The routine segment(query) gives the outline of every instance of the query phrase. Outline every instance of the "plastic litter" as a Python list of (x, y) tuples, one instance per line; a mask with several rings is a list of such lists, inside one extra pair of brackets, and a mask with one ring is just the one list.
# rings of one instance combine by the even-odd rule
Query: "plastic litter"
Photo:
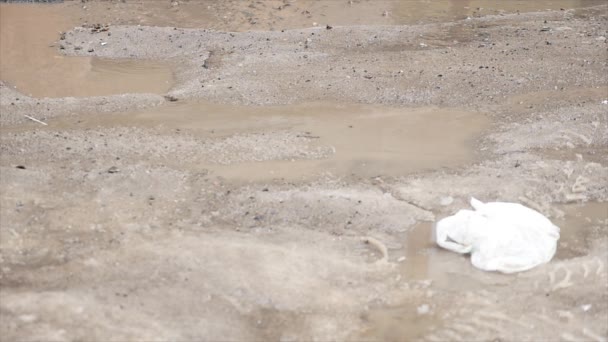
[(486, 271), (498, 271), (504, 273), (512, 273), (529, 270), (541, 264), (549, 262), (555, 253), (561, 230), (539, 212), (516, 203), (494, 202), (484, 203), (472, 197), (470, 204), (475, 210), (461, 210), (454, 215), (445, 218), (437, 222), (435, 229), (437, 245), (457, 253), (465, 254), (470, 253), (473, 266)]

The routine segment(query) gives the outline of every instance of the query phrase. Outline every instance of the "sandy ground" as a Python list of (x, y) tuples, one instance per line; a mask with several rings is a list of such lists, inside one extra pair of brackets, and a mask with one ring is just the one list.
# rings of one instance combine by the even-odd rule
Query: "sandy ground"
[[(2, 27), (0, 70), (0, 334), (2, 341), (386, 340), (403, 341), (608, 341), (608, 7), (592, 1), (512, 2), (502, 10), (498, 2), (446, 2), (436, 7), (405, 2), (357, 1), (173, 2), (93, 1), (46, 5), (1, 5)], [(475, 270), (467, 258), (439, 250), (432, 242), (432, 222), (466, 206), (470, 195), (486, 201), (516, 201), (541, 211), (563, 229), (555, 260), (528, 272), (509, 276)], [(39, 15), (53, 34), (41, 39), (30, 17)], [(28, 13), (30, 22), (9, 21)], [(25, 49), (19, 46), (21, 35), (30, 42)]]

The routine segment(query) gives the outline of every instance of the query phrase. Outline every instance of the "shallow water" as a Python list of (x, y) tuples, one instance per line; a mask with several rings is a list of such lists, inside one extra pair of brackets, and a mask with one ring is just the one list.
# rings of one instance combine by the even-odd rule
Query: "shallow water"
[[(424, 222), (417, 225), (406, 233), (404, 250), (396, 253), (395, 260), (403, 255), (402, 273), (406, 279), (423, 280), (430, 279), (436, 284), (440, 283), (455, 289), (464, 289), (463, 284), (456, 286), (446, 278), (445, 270), (458, 267), (468, 267), (463, 262), (469, 263), (469, 255), (461, 255), (443, 250), (435, 244), (434, 229), (433, 223)], [(608, 202), (588, 202), (586, 203), (560, 204), (554, 206), (555, 210), (562, 215), (558, 218), (550, 218), (552, 222), (560, 228), (560, 238), (558, 242), (558, 246), (554, 260), (571, 258), (588, 254), (594, 240), (606, 236), (605, 230), (608, 226)], [(471, 270), (476, 271), (471, 264)], [(446, 267), (447, 262), (452, 265)]]
[[(399, 262), (400, 278), (412, 284), (433, 284), (433, 288), (445, 292), (465, 293), (469, 291), (482, 291), (494, 285), (505, 286), (517, 280), (517, 276), (477, 270), (470, 264), (469, 255), (461, 255), (443, 250), (434, 244), (433, 223), (426, 222), (418, 225), (406, 233), (404, 248), (390, 252), (393, 260)], [(373, 309), (364, 316), (368, 328), (360, 335), (371, 340), (393, 341), (416, 340), (433, 329), (442, 325), (443, 308), (428, 306), (428, 313), (425, 306), (432, 302), (433, 292), (429, 291), (398, 305), (381, 306)], [(608, 225), (608, 203), (589, 202), (580, 204), (557, 205), (556, 209), (564, 213), (562, 218), (551, 220), (561, 228), (561, 235), (554, 261), (573, 258), (588, 254), (594, 239), (605, 238)]]
[(586, 255), (595, 240), (601, 237), (605, 237), (608, 226), (608, 202), (599, 203), (597, 202), (591, 202), (580, 204), (568, 204), (556, 206), (557, 208), (564, 213), (564, 217), (553, 222), (560, 227), (560, 238), (558, 248), (556, 254), (556, 259), (565, 259), (579, 256)]
[(146, 6), (145, 12), (136, 22), (144, 25), (175, 26), (206, 27), (230, 31), (275, 30), (300, 28), (326, 24), (338, 26), (355, 25), (393, 25), (435, 22), (443, 22), (487, 15), (500, 15), (504, 13), (522, 13), (548, 10), (571, 9), (603, 4), (604, 0), (541, 0), (537, 1), (525, 0), (398, 0), (355, 0), (333, 1), (303, 0), (293, 1), (271, 0), (253, 2), (236, 0), (228, 0), (219, 2), (185, 2), (172, 7), (164, 3)]
[(111, 60), (88, 57), (67, 57), (60, 54), (56, 45), (60, 44), (59, 37), (61, 32), (81, 24), (77, 17), (67, 15), (62, 8), (54, 5), (0, 4), (0, 79), (16, 87), (20, 92), (36, 97), (81, 97), (129, 93), (149, 93), (164, 94), (173, 85), (173, 75), (171, 67), (166, 63), (155, 61)]
[(464, 19), (470, 17), (511, 13), (518, 13), (577, 8), (603, 4), (603, 1), (585, 0), (546, 0), (540, 1), (518, 0), (442, 0), (436, 1), (421, 0), (417, 1), (395, 1), (393, 15), (398, 22), (405, 23), (432, 21), (444, 21)]
[[(411, 109), (364, 105), (343, 105), (327, 103), (264, 107), (251, 107), (182, 102), (139, 112), (125, 114), (57, 119), (50, 124), (49, 128), (100, 127), (122, 126), (155, 128), (170, 133), (178, 129), (184, 133), (208, 139), (230, 136), (234, 134), (263, 133), (270, 136), (287, 131), (311, 137), (311, 145), (336, 151), (326, 158), (314, 159), (271, 160), (259, 162), (245, 162), (222, 165), (210, 163), (202, 166), (225, 178), (241, 181), (253, 181), (275, 179), (305, 179), (321, 175), (374, 177), (379, 175), (388, 176), (400, 176), (419, 171), (455, 167), (475, 160), (474, 141), (478, 134), (487, 126), (489, 121), (483, 114), (450, 109), (432, 107)], [(267, 146), (276, 149), (281, 146)]]
[[(172, 66), (165, 63), (146, 61), (104, 61), (88, 57), (65, 57), (58, 52), (60, 33), (89, 22), (106, 22), (160, 26), (196, 27), (232, 31), (291, 29), (327, 24), (336, 25), (387, 25), (450, 21), (485, 15), (576, 8), (603, 4), (602, 0), (546, 0), (542, 1), (456, 0), (431, 1), (427, 0), (395, 1), (390, 0), (316, 1), (305, 0), (296, 2), (268, 1), (252, 3), (241, 1), (205, 2), (185, 2), (177, 6), (162, 2), (129, 2), (121, 3), (91, 2), (83, 5), (79, 2), (68, 2), (61, 4), (0, 4), (0, 79), (16, 87), (23, 93), (36, 97), (79, 97), (128, 93), (166, 93), (173, 84)], [(440, 39), (466, 41), (471, 33), (456, 27)]]

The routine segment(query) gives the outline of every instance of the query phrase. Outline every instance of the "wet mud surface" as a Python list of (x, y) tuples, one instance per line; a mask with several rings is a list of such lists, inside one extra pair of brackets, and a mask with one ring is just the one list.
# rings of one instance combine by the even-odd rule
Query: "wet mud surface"
[[(92, 1), (51, 4), (0, 4), (0, 334), (2, 341), (250, 340), (463, 341), (606, 341), (608, 334), (608, 72), (607, 58), (608, 6), (596, 1), (350, 1), (158, 1)], [(550, 263), (517, 275), (488, 274), (473, 268), (468, 258), (439, 249), (433, 242), (433, 222), (467, 206), (470, 195), (485, 201), (516, 201), (542, 212), (562, 229), (557, 254)]]

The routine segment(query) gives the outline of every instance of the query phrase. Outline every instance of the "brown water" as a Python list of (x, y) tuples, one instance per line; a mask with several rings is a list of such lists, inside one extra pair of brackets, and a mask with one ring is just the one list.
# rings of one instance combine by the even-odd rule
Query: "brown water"
[[(312, 137), (312, 146), (324, 147), (336, 152), (323, 159), (272, 160), (259, 162), (246, 162), (223, 165), (211, 163), (197, 166), (206, 168), (225, 178), (242, 181), (252, 181), (272, 179), (302, 179), (322, 175), (358, 176), (369, 177), (380, 175), (399, 176), (418, 171), (454, 167), (475, 160), (473, 140), (488, 125), (488, 119), (482, 114), (458, 110), (432, 107), (411, 109), (363, 105), (343, 105), (327, 103), (264, 107), (252, 107), (180, 102), (140, 112), (93, 117), (88, 116), (57, 119), (50, 122), (49, 129), (63, 128), (102, 127), (123, 126), (157, 128), (164, 132), (171, 133), (178, 129), (184, 133), (207, 139), (214, 139), (235, 134), (264, 133), (270, 136), (278, 132), (288, 131)], [(280, 149), (280, 146), (268, 146), (267, 149)]]
[(402, 23), (422, 22), (431, 21), (444, 21), (464, 19), (468, 17), (477, 17), (487, 15), (491, 15), (511, 13), (518, 13), (577, 8), (603, 4), (606, 3), (604, 1), (588, 0), (543, 0), (539, 1), (521, 0), (447, 0), (430, 1), (421, 0), (417, 1), (393, 1), (394, 5), (392, 14), (396, 20)]
[[(185, 1), (176, 6), (164, 1), (90, 2), (83, 4), (76, 1), (50, 5), (0, 4), (0, 79), (16, 87), (23, 93), (36, 97), (79, 97), (127, 93), (166, 93), (173, 84), (172, 67), (164, 63), (149, 61), (101, 60), (88, 57), (64, 57), (58, 51), (59, 33), (86, 23), (135, 24), (167, 26), (196, 27), (233, 31), (291, 29), (325, 24), (340, 25), (388, 25), (424, 22), (441, 22), (494, 14), (576, 8), (601, 4), (601, 0), (564, 0), (542, 1), (512, 0), (508, 1), (490, 0), (410, 0), (406, 1), (386, 0), (318, 1), (306, 0), (294, 2), (273, 0), (259, 2), (231, 1)], [(466, 32), (453, 32), (459, 40), (466, 40)]]
[(172, 69), (165, 63), (153, 61), (115, 60), (106, 60), (88, 57), (67, 57), (60, 54), (56, 46), (52, 46), (59, 38), (60, 32), (81, 24), (75, 16), (71, 16), (58, 5), (1, 4), (0, 9), (0, 79), (16, 87), (23, 93), (36, 97), (78, 97), (130, 93), (149, 93), (164, 94), (173, 84)]
[[(90, 3), (81, 15), (90, 21), (97, 17), (102, 22), (118, 21), (122, 23), (162, 26), (202, 27), (228, 31), (271, 30), (292, 29), (327, 24), (340, 26), (353, 25), (386, 25), (442, 22), (486, 15), (499, 15), (505, 13), (516, 13), (577, 8), (603, 4), (604, 0), (358, 0), (328, 1), (310, 0), (286, 1), (281, 0), (247, 1), (236, 0), (180, 2), (176, 7), (164, 1), (150, 2), (134, 0), (109, 6), (103, 3)], [(125, 16), (129, 12), (138, 14)]]
[(564, 213), (564, 217), (553, 222), (560, 227), (560, 238), (556, 258), (563, 259), (586, 255), (594, 240), (599, 238), (606, 237), (608, 226), (608, 202), (601, 203), (595, 202), (580, 204), (571, 204), (561, 205), (556, 207)]
[[(608, 228), (608, 202), (588, 202), (584, 203), (555, 205), (556, 210), (564, 214), (561, 218), (551, 218), (552, 222), (560, 228), (560, 237), (555, 259), (565, 259), (588, 254), (594, 239), (606, 237), (606, 228)], [(445, 251), (436, 246), (434, 239), (434, 231), (433, 224), (429, 222), (422, 222), (406, 233), (403, 255), (405, 259), (402, 263), (402, 273), (406, 279), (422, 280), (430, 279), (437, 283), (453, 286), (452, 282), (445, 276), (445, 269), (463, 266), (462, 261), (469, 262), (468, 257)], [(450, 262), (452, 258), (452, 266), (446, 268), (445, 263)]]
[[(416, 226), (406, 234), (404, 250), (393, 251), (393, 259), (401, 260), (399, 268), (403, 281), (414, 282), (419, 281), (432, 283), (435, 290), (464, 293), (476, 289), (488, 289), (489, 283), (506, 285), (514, 277), (476, 270), (470, 263), (468, 255), (460, 255), (443, 250), (435, 245), (433, 233), (433, 223), (425, 222)], [(369, 328), (361, 335), (372, 340), (395, 341), (408, 341), (417, 339), (442, 324), (441, 308), (429, 308), (429, 313), (421, 313), (417, 310), (430, 301), (433, 293), (427, 291), (426, 296), (413, 297), (410, 301), (393, 306), (386, 306), (373, 309), (364, 317)], [(559, 205), (555, 207), (564, 213), (563, 218), (552, 221), (562, 229), (555, 260), (564, 259), (587, 255), (594, 239), (605, 238), (608, 225), (608, 203), (589, 202), (591, 203)]]
[(418, 307), (424, 307), (423, 301), (418, 300), (407, 304), (394, 307), (383, 308), (365, 315), (364, 319), (370, 327), (360, 336), (367, 341), (389, 341), (393, 342), (406, 341), (414, 341), (424, 336), (434, 326), (441, 325), (441, 319), (434, 313), (422, 315), (418, 314)]

